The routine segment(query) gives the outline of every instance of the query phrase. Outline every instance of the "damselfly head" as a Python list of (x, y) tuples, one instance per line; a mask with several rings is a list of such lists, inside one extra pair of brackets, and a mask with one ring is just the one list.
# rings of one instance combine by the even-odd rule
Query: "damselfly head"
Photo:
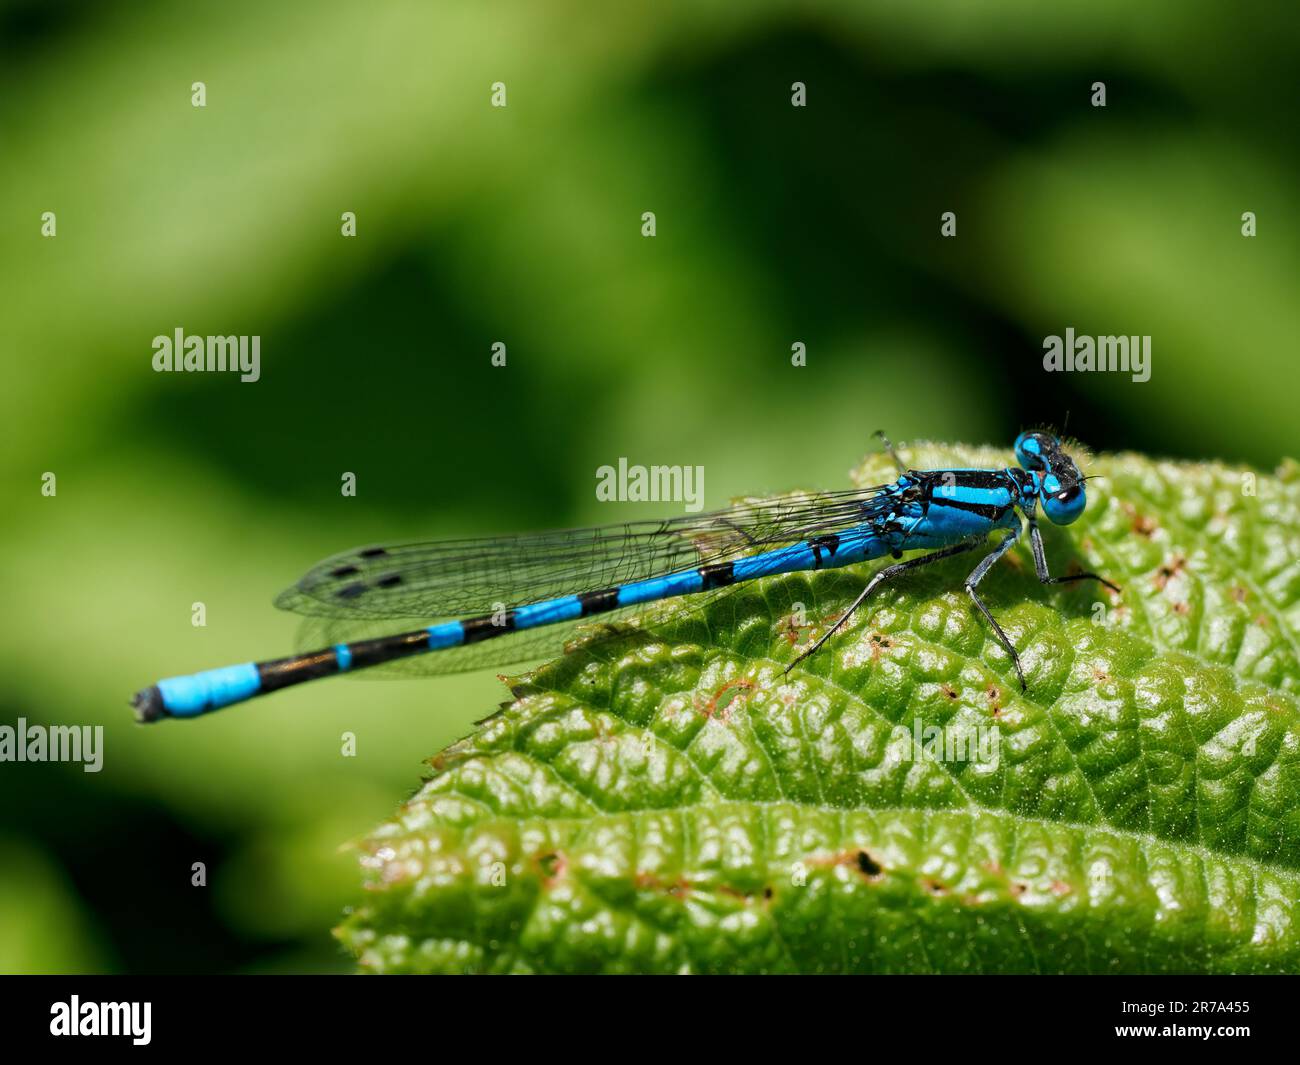
[(1086, 507), (1085, 479), (1073, 458), (1064, 449), (1058, 437), (1046, 431), (1036, 430), (1021, 433), (1015, 443), (1015, 453), (1021, 466), (1034, 474), (1045, 514), (1054, 524), (1065, 525), (1077, 520)]

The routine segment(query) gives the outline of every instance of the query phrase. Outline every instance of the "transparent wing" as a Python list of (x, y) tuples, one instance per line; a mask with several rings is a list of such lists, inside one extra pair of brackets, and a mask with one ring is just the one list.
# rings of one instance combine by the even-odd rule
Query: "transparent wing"
[[(887, 512), (893, 504), (886, 485), (821, 495), (803, 494), (741, 501), (726, 510), (653, 522), (637, 522), (537, 534), (363, 547), (324, 560), (275, 600), (278, 607), (306, 615), (297, 643), (301, 651), (393, 634), (447, 620), (640, 580), (766, 550), (812, 536), (842, 532)], [(579, 635), (644, 612), (644, 608), (633, 607), (575, 621), (514, 633), (490, 641), (397, 660), (365, 670), (355, 676), (409, 677), (448, 674), (551, 657)], [(700, 612), (735, 589), (723, 588), (656, 606), (659, 624)]]
[(652, 522), (634, 522), (537, 534), (372, 546), (351, 550), (322, 561), (276, 599), (277, 607), (307, 616), (348, 621), (412, 619), (426, 621), (467, 616), (613, 586), (733, 558), (818, 535), (845, 531), (889, 510), (893, 506), (892, 486), (877, 487), (818, 495), (799, 494), (739, 502), (725, 510)]

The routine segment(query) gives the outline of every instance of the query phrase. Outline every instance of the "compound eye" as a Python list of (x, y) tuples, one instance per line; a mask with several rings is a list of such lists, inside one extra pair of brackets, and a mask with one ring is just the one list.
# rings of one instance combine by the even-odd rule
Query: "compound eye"
[(1063, 489), (1058, 482), (1044, 499), (1044, 509), (1049, 519), (1054, 523), (1059, 525), (1070, 524), (1080, 516), (1086, 506), (1083, 488), (1077, 484)]

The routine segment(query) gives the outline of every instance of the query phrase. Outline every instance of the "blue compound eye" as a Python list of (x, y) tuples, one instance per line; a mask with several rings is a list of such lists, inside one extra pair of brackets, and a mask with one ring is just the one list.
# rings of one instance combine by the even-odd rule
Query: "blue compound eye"
[(1086, 495), (1082, 485), (1076, 485), (1064, 490), (1060, 489), (1060, 483), (1053, 475), (1043, 478), (1043, 488), (1042, 503), (1045, 514), (1055, 525), (1067, 525), (1073, 523), (1083, 512), (1086, 506)]
[(1029, 470), (1044, 470), (1047, 465), (1046, 457), (1059, 449), (1059, 443), (1050, 434), (1034, 431), (1019, 434), (1015, 442), (1014, 450), (1018, 461), (1022, 468)]

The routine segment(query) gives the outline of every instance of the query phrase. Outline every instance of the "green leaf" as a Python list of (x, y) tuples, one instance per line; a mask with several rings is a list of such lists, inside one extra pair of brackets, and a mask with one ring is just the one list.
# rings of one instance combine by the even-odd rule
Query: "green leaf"
[[(1105, 573), (1123, 587), (1117, 597), (1090, 583), (1042, 588), (1027, 551), (1016, 550), (988, 576), (986, 600), (1021, 651), (1030, 691), (1022, 696), (1008, 660), (961, 590), (971, 560), (958, 557), (885, 586), (823, 650), (783, 679), (781, 669), (844, 608), (879, 564), (764, 580), (648, 631), (629, 626), (598, 635), (512, 686), (516, 699), (434, 760), (425, 786), (362, 845), (367, 897), (336, 932), (369, 971), (1262, 972), (1300, 969), (1300, 467), (1289, 461), (1272, 477), (1215, 465), (1172, 464), (1126, 455), (1088, 461), (1090, 508), (1073, 527), (1044, 529), (1053, 573), (1076, 564)], [(905, 456), (916, 467), (1006, 465), (1005, 452), (918, 446)], [(862, 485), (893, 479), (888, 462), (872, 457), (854, 477)]]

